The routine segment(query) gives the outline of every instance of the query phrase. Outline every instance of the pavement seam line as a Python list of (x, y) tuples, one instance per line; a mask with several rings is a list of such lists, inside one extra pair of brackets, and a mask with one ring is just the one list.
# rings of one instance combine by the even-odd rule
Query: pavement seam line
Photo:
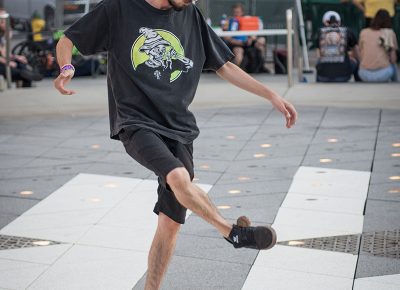
[(50, 270), (55, 263), (60, 259), (68, 252), (71, 250), (74, 244), (71, 243), (70, 245), (60, 256), (56, 258), (54, 262), (49, 265), (48, 265), (47, 269), (46, 269), (39, 275), (30, 283), (28, 285), (26, 288), (27, 290), (31, 286), (41, 277)]
[[(374, 151), (371, 165), (370, 170), (371, 175), (369, 180), (368, 189), (364, 205), (363, 214), (364, 218), (363, 223), (363, 227), (364, 225), (366, 208), (369, 194), (369, 190), (371, 186), (372, 173), (374, 165), (375, 158), (378, 141), (379, 133), (381, 125), (382, 119), (382, 109), (379, 110), (379, 115), (377, 127), (376, 131), (375, 140)], [(358, 264), (359, 262), (362, 245), (363, 236), (362, 238), (362, 235), (359, 241), (359, 245), (358, 249), (356, 266), (354, 272), (352, 290), (354, 290), (355, 283), (357, 275)]]
[(305, 158), (306, 158), (311, 146), (312, 142), (314, 141), (315, 137), (320, 129), (321, 129), (321, 126), (325, 118), (328, 111), (328, 107), (325, 107), (324, 111), (323, 112), (320, 120), (318, 124), (315, 128), (314, 134), (313, 134), (309, 143), (310, 144), (308, 144), (302, 159), (299, 166), (305, 166), (307, 165), (303, 165)]

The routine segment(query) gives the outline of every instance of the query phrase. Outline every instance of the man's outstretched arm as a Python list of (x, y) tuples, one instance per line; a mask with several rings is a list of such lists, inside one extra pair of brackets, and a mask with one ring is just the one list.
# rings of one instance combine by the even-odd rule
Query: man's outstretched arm
[(275, 108), (279, 111), (285, 116), (286, 120), (286, 127), (291, 128), (295, 123), (297, 119), (297, 113), (293, 105), (281, 97), (275, 92), (268, 88), (245, 72), (237, 66), (230, 62), (226, 62), (218, 71), (217, 69), (217, 74), (222, 78), (233, 84), (238, 87), (243, 89), (249, 92), (265, 98), (269, 100)]
[[(64, 36), (58, 41), (56, 49), (57, 62), (58, 62), (60, 68), (67, 64), (71, 64), (73, 44), (68, 38)], [(71, 80), (74, 74), (74, 69), (66, 69), (68, 70), (61, 71), (60, 75), (55, 79), (54, 84), (55, 88), (63, 95), (71, 95), (75, 93), (75, 92), (71, 90), (65, 89), (65, 85)]]

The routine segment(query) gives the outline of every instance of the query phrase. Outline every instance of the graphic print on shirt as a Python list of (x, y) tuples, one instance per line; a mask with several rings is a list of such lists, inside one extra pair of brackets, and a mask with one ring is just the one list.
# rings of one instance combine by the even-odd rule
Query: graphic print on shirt
[(338, 63), (342, 63), (345, 61), (347, 42), (347, 29), (339, 27), (331, 28), (333, 27), (329, 27), (321, 29), (320, 42), (321, 62)]
[(140, 66), (145, 66), (154, 70), (152, 75), (158, 80), (164, 79), (168, 76), (169, 81), (172, 82), (179, 78), (182, 73), (187, 73), (193, 66), (193, 61), (184, 56), (184, 50), (179, 39), (171, 32), (161, 29), (153, 29), (145, 27), (141, 27), (139, 30), (140, 36), (135, 41), (132, 46), (131, 53), (131, 57), (133, 68), (137, 71)]

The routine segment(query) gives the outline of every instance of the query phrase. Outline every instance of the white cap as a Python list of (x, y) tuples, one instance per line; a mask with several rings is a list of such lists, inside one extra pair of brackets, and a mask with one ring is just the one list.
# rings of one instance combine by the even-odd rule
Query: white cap
[(326, 12), (323, 16), (322, 21), (325, 25), (325, 22), (329, 22), (331, 18), (332, 17), (336, 18), (336, 19), (339, 24), (341, 23), (341, 19), (339, 14), (337, 12), (333, 11), (330, 11)]

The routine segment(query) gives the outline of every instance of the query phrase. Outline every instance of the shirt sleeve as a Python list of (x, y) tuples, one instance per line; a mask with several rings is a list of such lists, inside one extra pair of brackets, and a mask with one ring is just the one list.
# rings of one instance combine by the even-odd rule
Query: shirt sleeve
[(108, 17), (106, 9), (106, 3), (102, 0), (96, 7), (73, 24), (65, 31), (65, 36), (71, 40), (72, 42), (83, 55), (90, 55), (109, 50), (110, 36), (109, 29), (110, 29)]
[(196, 7), (197, 13), (198, 18), (200, 22), (201, 34), (202, 41), (206, 58), (203, 67), (204, 70), (211, 70), (216, 71), (229, 61), (233, 59), (234, 55), (228, 47), (223, 41), (206, 22), (204, 18)]

